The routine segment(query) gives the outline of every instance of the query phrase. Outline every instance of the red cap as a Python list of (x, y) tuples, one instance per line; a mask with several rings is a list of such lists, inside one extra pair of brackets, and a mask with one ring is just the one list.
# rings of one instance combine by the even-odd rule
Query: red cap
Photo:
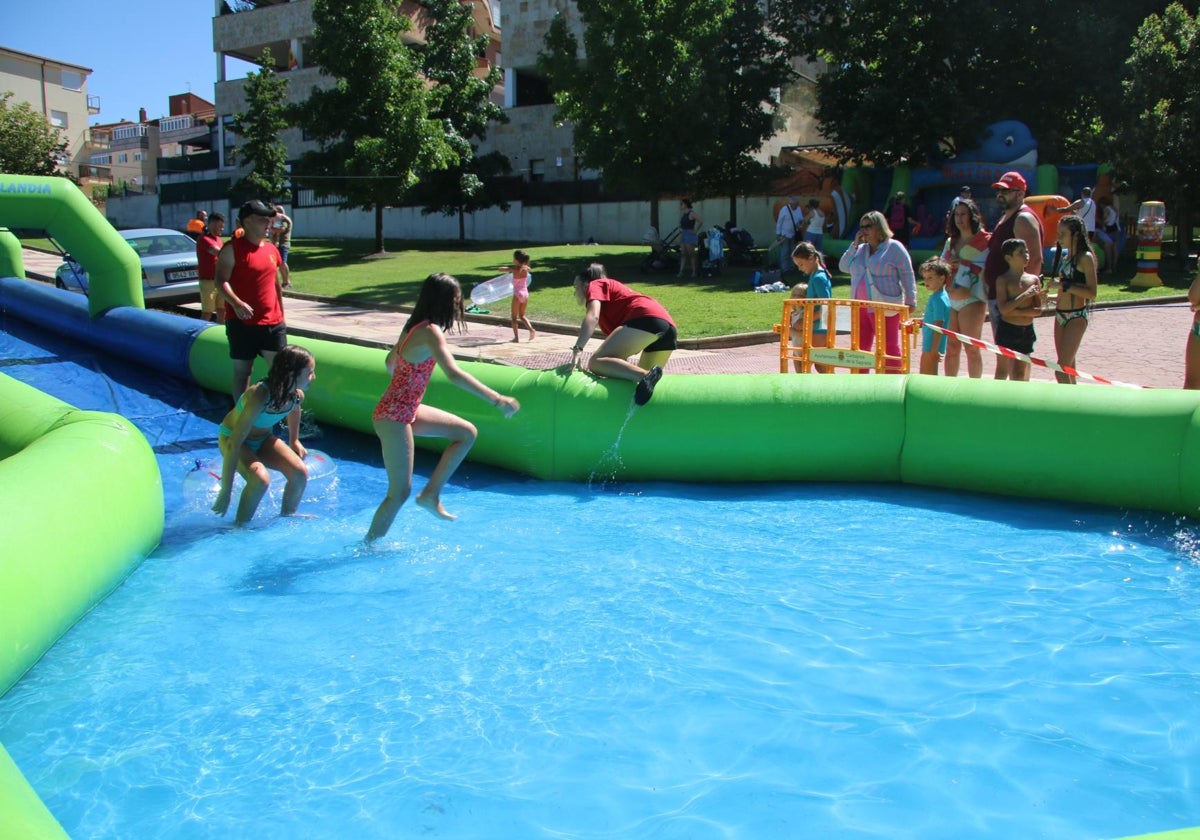
[(1027, 183), (1025, 179), (1019, 172), (1013, 171), (1008, 171), (998, 181), (992, 184), (992, 189), (1011, 189), (1025, 191), (1027, 190)]

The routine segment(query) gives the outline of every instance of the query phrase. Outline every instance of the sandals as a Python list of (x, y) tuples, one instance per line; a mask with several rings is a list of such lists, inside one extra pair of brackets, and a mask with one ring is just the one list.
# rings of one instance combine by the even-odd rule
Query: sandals
[(634, 401), (636, 405), (641, 406), (645, 405), (651, 399), (655, 387), (663, 375), (663, 371), (661, 367), (656, 365), (651, 368), (640, 381), (637, 385), (635, 390)]

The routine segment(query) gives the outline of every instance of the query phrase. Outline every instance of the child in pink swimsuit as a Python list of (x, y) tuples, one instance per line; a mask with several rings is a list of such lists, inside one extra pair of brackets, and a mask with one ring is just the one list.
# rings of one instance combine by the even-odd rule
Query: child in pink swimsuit
[(448, 274), (438, 273), (425, 278), (417, 302), (396, 346), (388, 354), (385, 361), (393, 378), (372, 414), (373, 426), (380, 439), (388, 482), (387, 495), (377, 510), (366, 537), (368, 544), (386, 534), (399, 510), (412, 491), (414, 436), (442, 437), (449, 441), (423, 491), (416, 497), (416, 503), (443, 519), (456, 519), (441, 505), (440, 494), (445, 484), (465, 458), (477, 437), (476, 427), (462, 418), (422, 402), (433, 368), (440, 364), (447, 378), (455, 385), (491, 403), (510, 418), (521, 407), (515, 398), (499, 394), (459, 368), (445, 340), (444, 332), (463, 320), (462, 294), (457, 280)]
[(514, 335), (513, 343), (519, 342), (519, 334), (518, 325), (523, 325), (528, 329), (530, 342), (536, 337), (536, 333), (530, 321), (526, 315), (529, 293), (530, 271), (529, 273), (530, 257), (524, 250), (515, 250), (513, 257), (513, 264), (509, 270), (513, 279), (513, 293), (511, 307), (511, 322)]

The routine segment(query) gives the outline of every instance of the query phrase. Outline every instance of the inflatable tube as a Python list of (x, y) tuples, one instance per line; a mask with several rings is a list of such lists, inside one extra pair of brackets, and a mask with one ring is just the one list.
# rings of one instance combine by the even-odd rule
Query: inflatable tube
[[(559, 369), (550, 372), (462, 361), (461, 366), (492, 387), (519, 398), (523, 410), (509, 420), (435, 372), (426, 397), (429, 403), (464, 416), (481, 431), (472, 459), (548, 480), (586, 480), (600, 474), (615, 479), (706, 481), (888, 481), (1148, 509), (1190, 515), (1200, 510), (1200, 392), (1140, 391), (1097, 387), (1065, 388), (1048, 383), (1012, 383), (913, 376), (805, 376), (770, 374), (666, 376), (647, 408), (632, 408), (632, 384)], [(383, 350), (295, 337), (318, 358), (321, 373), (307, 394), (306, 407), (318, 420), (371, 434), (371, 412), (388, 382)], [(969, 429), (995, 424), (987, 418), (1006, 416), (1026, 427), (1044, 429), (1078, 426), (1093, 443), (1066, 470), (1049, 458), (1015, 467), (1009, 458), (981, 459), (980, 450), (959, 453), (945, 446), (943, 430), (948, 422)], [(231, 381), (228, 349), (220, 328), (203, 329), (190, 344), (190, 378), (209, 389), (224, 391)], [(818, 450), (803, 445), (794, 433), (799, 416), (825, 430), (829, 441)], [(195, 320), (164, 314), (183, 332), (195, 328)], [(83, 306), (76, 296), (52, 289), (53, 293)], [(149, 319), (155, 313), (127, 312), (135, 320)]]
[(0, 227), (0, 277), (8, 277), (25, 278), (25, 272), (21, 244), (18, 238), (6, 228)]
[(90, 314), (94, 316), (116, 306), (144, 307), (140, 262), (136, 253), (96, 208), (71, 181), (63, 178), (0, 174), (0, 225), (44, 229), (68, 251), (88, 272), (90, 284), (88, 300)]
[(69, 840), (69, 835), (65, 832), (30, 786), (5, 749), (0, 744), (0, 836), (25, 840)]
[(43, 326), (72, 339), (120, 358), (147, 366), (175, 378), (190, 379), (189, 360), (191, 342), (208, 324), (158, 311), (146, 311), (123, 307), (110, 310), (92, 319), (83, 305), (83, 298), (77, 294), (65, 293), (44, 283), (0, 277), (0, 311)]
[[(160, 541), (163, 525), (162, 487), (155, 456), (142, 435), (125, 418), (98, 412), (81, 411), (0, 373), (0, 510), (4, 511), (4, 547), (0, 567), (0, 695), (6, 691), (82, 616), (118, 585)], [(0, 749), (0, 837), (67, 837), (23, 779), (6, 752)]]

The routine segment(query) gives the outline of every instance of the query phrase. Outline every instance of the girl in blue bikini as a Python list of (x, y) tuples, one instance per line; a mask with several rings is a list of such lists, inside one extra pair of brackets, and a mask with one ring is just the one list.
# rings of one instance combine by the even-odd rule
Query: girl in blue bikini
[[(298, 438), (304, 390), (315, 376), (315, 361), (309, 351), (294, 345), (288, 345), (275, 355), (266, 378), (247, 389), (223, 420), (218, 431), (218, 445), (223, 456), (220, 489), (212, 510), (223, 517), (227, 511), (231, 498), (234, 470), (242, 475), (246, 483), (238, 504), (236, 523), (240, 525), (250, 521), (270, 483), (268, 468), (279, 470), (286, 479), (281, 514), (287, 516), (296, 512), (307, 482), (308, 473), (303, 461), (306, 451)], [(285, 444), (272, 433), (275, 425), (286, 418), (290, 444)]]

